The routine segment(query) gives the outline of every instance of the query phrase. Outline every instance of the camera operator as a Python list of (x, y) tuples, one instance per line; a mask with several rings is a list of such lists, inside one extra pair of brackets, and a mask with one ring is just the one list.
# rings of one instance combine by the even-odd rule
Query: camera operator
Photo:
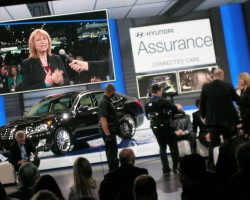
[(154, 84), (151, 89), (151, 95), (149, 101), (145, 104), (145, 108), (146, 116), (150, 121), (150, 126), (156, 138), (159, 145), (160, 151), (160, 156), (163, 167), (163, 174), (170, 173), (170, 169), (166, 150), (168, 145), (170, 149), (173, 163), (173, 173), (177, 173), (178, 162), (179, 158), (179, 153), (177, 143), (177, 137), (174, 133), (174, 127), (172, 127), (170, 122), (172, 115), (178, 112), (178, 110), (182, 110), (182, 106), (179, 104), (174, 104), (166, 100), (163, 96), (163, 89), (159, 84)]

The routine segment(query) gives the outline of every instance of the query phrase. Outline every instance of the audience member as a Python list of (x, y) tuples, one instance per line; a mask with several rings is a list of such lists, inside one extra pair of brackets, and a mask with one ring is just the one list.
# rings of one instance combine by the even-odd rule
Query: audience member
[(27, 162), (31, 162), (35, 164), (38, 168), (40, 164), (40, 160), (39, 158), (36, 154), (36, 150), (34, 146), (29, 138), (26, 138), (25, 133), (24, 131), (17, 131), (15, 135), (15, 140), (11, 145), (10, 147), (9, 162), (13, 164), (16, 172), (18, 171), (21, 165)]
[(47, 190), (55, 194), (60, 200), (64, 200), (64, 198), (62, 194), (61, 190), (58, 185), (54, 178), (50, 175), (43, 175), (41, 176), (39, 177), (41, 178), (38, 178), (35, 184), (34, 189), (34, 193), (37, 193), (42, 190)]
[(180, 181), (182, 185), (182, 189), (183, 191), (181, 195), (181, 199), (184, 200), (199, 200), (203, 199), (210, 200), (220, 200), (225, 199), (224, 194), (217, 188), (217, 184), (214, 184), (214, 183), (208, 172), (206, 172), (206, 164), (205, 159), (201, 156), (197, 154), (190, 154), (192, 155), (187, 155), (182, 158), (180, 162), (179, 168), (180, 176)]
[(214, 81), (208, 84), (204, 84), (201, 92), (200, 101), (200, 109), (201, 117), (206, 119), (206, 125), (209, 126), (210, 138), (209, 156), (208, 167), (209, 170), (214, 170), (213, 154), (213, 150), (215, 146), (220, 146), (220, 135), (226, 134), (222, 132), (223, 123), (231, 124), (235, 126), (238, 122), (238, 116), (235, 108), (232, 101), (238, 101), (239, 97), (236, 92), (232, 84), (224, 82), (224, 73), (222, 69), (218, 68), (214, 71)]
[(16, 191), (8, 195), (8, 197), (15, 198), (22, 200), (27, 200), (31, 199), (34, 193), (33, 190), (35, 183), (40, 174), (39, 173), (38, 168), (33, 164), (29, 162), (25, 163), (20, 167), (20, 168), (18, 172), (18, 178), (20, 182), (21, 185), (19, 189)]
[(98, 196), (98, 187), (97, 182), (92, 176), (92, 170), (91, 166), (89, 162), (86, 158), (80, 157), (75, 160), (73, 168), (74, 180), (74, 184), (70, 189), (69, 197), (68, 198), (69, 200), (85, 198), (85, 197), (89, 197), (97, 199), (99, 199)]
[(193, 131), (191, 120), (189, 115), (185, 114), (186, 113), (182, 111), (180, 112), (181, 116), (173, 120), (172, 126), (175, 128), (175, 134), (177, 135), (177, 139), (178, 141), (183, 140), (188, 140), (190, 144), (191, 150), (192, 153), (196, 153), (196, 137)]
[(10, 74), (8, 78), (8, 88), (10, 92), (15, 92), (15, 89), (18, 84), (21, 84), (22, 80), (22, 75), (20, 74), (18, 74), (18, 68), (14, 65), (12, 66), (11, 66), (10, 70)]
[(242, 118), (242, 125), (243, 133), (242, 137), (246, 139), (247, 140), (249, 140), (250, 130), (250, 78), (248, 73), (244, 72), (245, 73), (241, 73), (238, 75), (239, 79), (238, 85), (238, 89), (240, 89), (240, 99), (237, 104), (240, 106), (240, 114)]
[(231, 178), (232, 188), (232, 189), (234, 193), (234, 199), (237, 200), (249, 200), (250, 198), (250, 152), (250, 143), (248, 142), (244, 143), (239, 146), (237, 151), (236, 152), (236, 156), (238, 164), (238, 172)]
[(200, 112), (200, 101), (198, 98), (195, 103), (195, 104), (198, 109), (197, 111), (192, 114), (193, 118), (193, 131), (196, 135), (199, 127), (199, 131), (198, 138), (201, 144), (202, 144), (208, 148), (209, 148), (210, 136), (210, 134), (208, 128), (205, 124), (205, 119), (202, 118)]
[(124, 148), (119, 154), (119, 158), (121, 165), (120, 167), (113, 170), (104, 176), (104, 179), (101, 183), (99, 192), (99, 196), (100, 200), (112, 200), (116, 199), (125, 200), (133, 200), (133, 197), (132, 192), (134, 180), (135, 180), (137, 176), (144, 174), (148, 174), (148, 173), (147, 169), (135, 167), (134, 165), (135, 161), (135, 157), (134, 153), (132, 149)]
[(8, 85), (8, 68), (7, 66), (3, 66), (1, 67), (0, 80), (0, 94), (9, 92)]
[(217, 173), (222, 176), (228, 180), (238, 171), (238, 168), (236, 158), (236, 151), (239, 145), (246, 142), (246, 141), (241, 138), (237, 137), (237, 128), (233, 126), (227, 125), (225, 125), (222, 130), (225, 134), (224, 140), (224, 144), (219, 148), (219, 152), (218, 159), (216, 165), (216, 173)]
[(35, 194), (32, 198), (32, 200), (60, 200), (60, 198), (59, 198), (52, 192), (48, 190), (40, 190), (39, 192)]
[(156, 186), (156, 182), (155, 182), (154, 178), (148, 175), (140, 175), (135, 179), (133, 187), (133, 194), (134, 200), (157, 200), (158, 198), (157, 190)]

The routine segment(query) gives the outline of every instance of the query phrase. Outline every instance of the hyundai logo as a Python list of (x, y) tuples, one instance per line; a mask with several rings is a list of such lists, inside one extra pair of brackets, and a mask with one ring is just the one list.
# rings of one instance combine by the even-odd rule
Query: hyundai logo
[(134, 35), (138, 38), (142, 38), (144, 35), (144, 33), (142, 32), (138, 32)]

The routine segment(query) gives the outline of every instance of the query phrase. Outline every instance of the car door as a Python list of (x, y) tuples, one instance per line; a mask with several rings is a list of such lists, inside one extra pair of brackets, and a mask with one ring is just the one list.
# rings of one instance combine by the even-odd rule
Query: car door
[(78, 102), (76, 109), (75, 116), (73, 120), (74, 126), (74, 132), (76, 140), (80, 142), (83, 140), (86, 141), (94, 139), (100, 137), (98, 130), (97, 124), (98, 120), (98, 116), (97, 107), (96, 107), (92, 98), (91, 94), (86, 94), (82, 95)]

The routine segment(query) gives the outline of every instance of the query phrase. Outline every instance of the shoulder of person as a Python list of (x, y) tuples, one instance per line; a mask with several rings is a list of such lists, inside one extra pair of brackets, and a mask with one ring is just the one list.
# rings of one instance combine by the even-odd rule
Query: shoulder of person
[(38, 60), (38, 58), (28, 57), (27, 59), (23, 60), (22, 65), (27, 64), (31, 62), (39, 61)]

